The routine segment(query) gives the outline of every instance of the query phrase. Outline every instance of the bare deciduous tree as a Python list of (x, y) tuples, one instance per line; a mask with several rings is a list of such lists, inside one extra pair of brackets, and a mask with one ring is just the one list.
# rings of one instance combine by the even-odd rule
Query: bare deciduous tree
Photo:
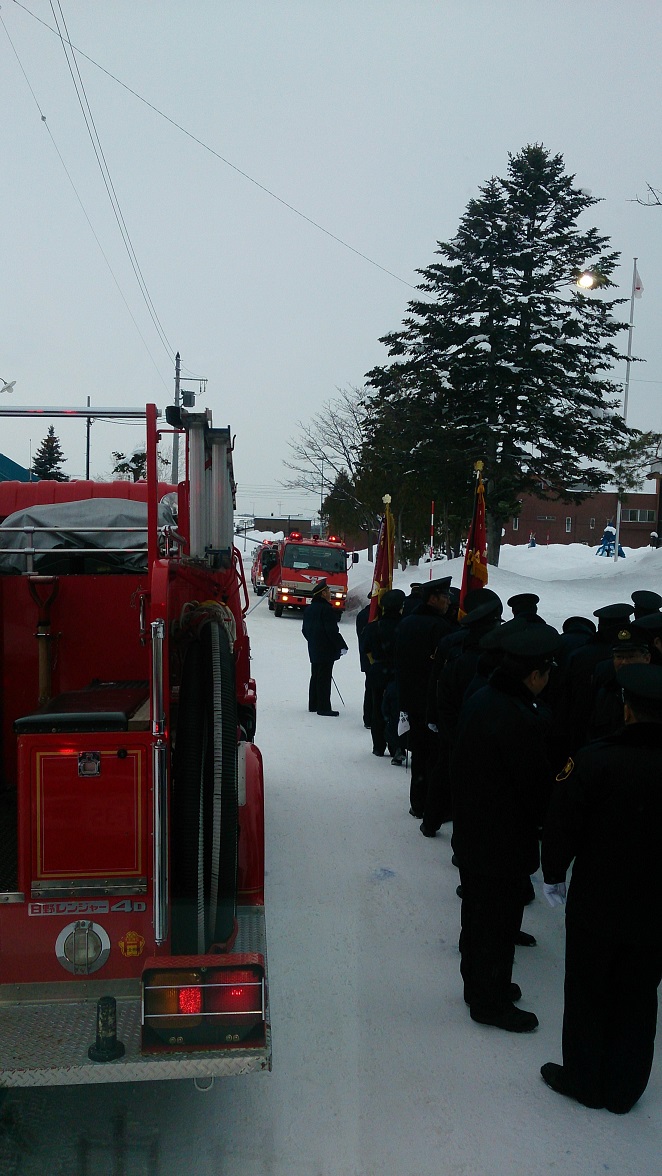
[(662, 206), (662, 190), (655, 188), (647, 182), (647, 195), (645, 199), (638, 196), (631, 202), (636, 202), (641, 205), (649, 207), (656, 206)]
[(331, 488), (338, 476), (343, 472), (349, 475), (350, 480), (354, 480), (365, 435), (366, 410), (364, 403), (365, 392), (362, 388), (350, 387), (346, 389), (338, 389), (339, 395), (336, 399), (328, 401), (309, 423), (297, 422), (302, 435), (289, 443), (292, 456), (284, 465), (295, 474), (292, 479), (282, 485), (286, 488), (299, 488), (318, 494), (326, 487)]

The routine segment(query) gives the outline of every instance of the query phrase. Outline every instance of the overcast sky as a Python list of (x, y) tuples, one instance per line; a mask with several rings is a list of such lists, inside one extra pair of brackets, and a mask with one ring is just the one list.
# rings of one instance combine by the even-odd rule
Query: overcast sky
[[(205, 377), (214, 422), (236, 432), (235, 468), (240, 511), (296, 513), (316, 506), (300, 492), (283, 490), (288, 438), (342, 388), (361, 385), (367, 370), (387, 357), (378, 337), (400, 326), (419, 269), (432, 261), (437, 241), (452, 238), (468, 201), (489, 177), (506, 173), (508, 155), (535, 141), (563, 155), (578, 184), (604, 200), (581, 222), (606, 232), (622, 255), (617, 280), (628, 299), (635, 255), (645, 292), (636, 304), (634, 352), (647, 361), (632, 372), (628, 420), (633, 425), (662, 431), (662, 208), (640, 207), (648, 183), (662, 189), (660, 41), (662, 10), (659, 0), (183, 0), (25, 0), (5, 0), (0, 11), (0, 71), (3, 253), (0, 376), (17, 387), (1, 404), (97, 406), (135, 407), (172, 400), (176, 349), (186, 372)], [(53, 9), (80, 51), (76, 61), (124, 221), (163, 338), (150, 317), (112, 211), (55, 23)], [(133, 449), (141, 427), (98, 424), (92, 428), (91, 473), (109, 474), (112, 449)], [(47, 421), (0, 421), (0, 451), (25, 465), (46, 432)], [(55, 421), (72, 476), (85, 473), (85, 424)]]

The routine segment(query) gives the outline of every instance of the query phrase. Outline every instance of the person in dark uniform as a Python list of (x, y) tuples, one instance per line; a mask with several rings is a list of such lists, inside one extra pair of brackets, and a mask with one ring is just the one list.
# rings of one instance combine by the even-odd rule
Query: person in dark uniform
[(339, 631), (339, 615), (330, 602), (330, 594), (326, 579), (319, 579), (312, 592), (311, 603), (305, 608), (302, 631), (308, 645), (308, 651), (311, 664), (311, 675), (309, 687), (309, 711), (315, 712), (319, 715), (337, 717), (339, 713), (331, 708), (331, 687), (334, 662), (347, 651), (347, 645)]
[(572, 877), (567, 891), (565, 989), (562, 1041), (563, 1064), (548, 1062), (540, 1068), (543, 1080), (554, 1090), (588, 1106), (626, 1114), (644, 1093), (652, 1066), (657, 1014), (657, 989), (662, 979), (662, 872), (658, 866), (662, 836), (662, 666), (633, 665), (617, 671), (624, 702), (624, 726), (618, 733), (583, 748), (561, 773), (545, 822), (542, 845), (544, 888), (551, 905), (563, 904), (566, 896), (566, 873), (574, 858)]
[(449, 592), (451, 576), (431, 581), (424, 585), (422, 602), (409, 616), (403, 617), (398, 627), (396, 639), (396, 677), (399, 709), (407, 714), (409, 725), (407, 736), (411, 759), (410, 814), (421, 820), (423, 816), (428, 784), (428, 762), (433, 752), (433, 733), (427, 728), (427, 700), (433, 653), (442, 634), (453, 631), (445, 618), (450, 602)]
[(653, 591), (643, 590), (639, 590), (632, 593), (631, 597), (634, 607), (634, 618), (636, 622), (642, 617), (654, 614), (659, 614), (662, 607), (662, 596)]
[(516, 1008), (513, 1002), (522, 996), (519, 987), (512, 982), (515, 942), (523, 915), (526, 883), (539, 866), (539, 833), (552, 785), (552, 772), (547, 756), (547, 726), (539, 716), (536, 699), (547, 684), (560, 634), (550, 626), (512, 623), (514, 628), (500, 638), (503, 659), (484, 687), (471, 696), (462, 708), (451, 766), (453, 797), (453, 846), (460, 872), (462, 902), (460, 944), (462, 980), (472, 1020), (513, 1032), (530, 1032), (539, 1026), (536, 1015)]
[(596, 625), (591, 619), (581, 616), (572, 616), (565, 619), (562, 626), (561, 640), (559, 649), (556, 655), (556, 660), (560, 669), (564, 667), (567, 660), (575, 650), (583, 647), (596, 634)]
[(599, 663), (593, 675), (592, 686), (594, 701), (587, 729), (587, 742), (615, 733), (623, 724), (623, 713), (622, 692), (618, 680), (618, 671), (626, 665), (635, 664), (648, 664), (651, 660), (647, 634), (634, 623), (619, 629), (614, 640), (611, 659)]
[(365, 728), (370, 729), (371, 723), (371, 693), (367, 678), (367, 674), (370, 664), (361, 649), (361, 640), (369, 621), (370, 605), (372, 598), (372, 591), (368, 595), (368, 604), (357, 613), (355, 625), (359, 649), (360, 667), (365, 676), (363, 707), (363, 723)]
[(403, 608), (403, 618), (411, 614), (423, 601), (423, 584), (419, 582), (412, 582), (410, 585), (410, 593), (406, 596)]
[(437, 646), (431, 677), (428, 716), (437, 731), (437, 756), (428, 773), (428, 788), (420, 831), (427, 837), (435, 836), (442, 824), (452, 819), (452, 807), (450, 777), (450, 756), (455, 740), (460, 711), (467, 687), (474, 677), (481, 654), (479, 643), (482, 636), (501, 623), (502, 603), (491, 594), (484, 602), (464, 615), (460, 623), (465, 635), (461, 653), (450, 659), (439, 670), (436, 654), (444, 640)]
[(530, 618), (539, 616), (537, 606), (540, 599), (535, 593), (521, 593), (513, 596), (507, 600), (507, 605), (512, 609), (513, 617), (524, 616)]
[(641, 617), (637, 623), (637, 628), (647, 637), (652, 664), (662, 665), (662, 613), (655, 612)]
[(600, 607), (593, 614), (598, 620), (597, 631), (582, 647), (576, 650), (568, 657), (558, 685), (559, 703), (556, 717), (557, 771), (586, 740), (588, 725), (593, 705), (594, 693), (592, 686), (593, 674), (599, 663), (610, 658), (613, 643), (618, 631), (629, 624), (633, 611), (633, 606), (624, 602)]
[(368, 665), (366, 677), (371, 693), (370, 708), (372, 717), (371, 728), (374, 755), (383, 757), (387, 744), (392, 757), (399, 756), (401, 751), (397, 731), (397, 715), (391, 710), (388, 714), (388, 724), (384, 710), (384, 697), (389, 685), (395, 681), (395, 650), (396, 632), (400, 622), (405, 595), (401, 590), (393, 589), (383, 593), (380, 604), (381, 616), (366, 627), (362, 640), (361, 649)]

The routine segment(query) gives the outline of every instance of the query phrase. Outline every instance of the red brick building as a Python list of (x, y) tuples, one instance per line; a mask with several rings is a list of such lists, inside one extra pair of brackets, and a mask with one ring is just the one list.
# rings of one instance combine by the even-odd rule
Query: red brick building
[[(538, 544), (555, 543), (580, 543), (598, 547), (606, 524), (616, 524), (617, 492), (602, 492), (580, 502), (565, 502), (559, 499), (542, 500), (532, 496), (522, 496), (521, 514), (505, 523), (503, 542), (509, 544), (528, 544), (532, 534)], [(635, 548), (649, 545), (651, 532), (659, 532), (658, 523), (659, 498), (657, 492), (629, 494), (622, 508), (620, 534), (621, 546)]]

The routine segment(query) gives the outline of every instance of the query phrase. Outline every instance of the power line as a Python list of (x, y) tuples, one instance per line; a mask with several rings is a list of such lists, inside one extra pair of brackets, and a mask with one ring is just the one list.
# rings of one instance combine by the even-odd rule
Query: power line
[[(84, 85), (69, 37), (66, 23), (59, 0), (57, 2), (66, 36), (62, 33), (52, 0), (50, 0), (51, 9), (85, 123), (109, 199), (132, 267), (149, 313), (163, 346), (171, 361), (174, 351), (166, 336), (157, 314), (138, 261), (128, 230), (96, 126)], [(67, 50), (68, 45), (72, 51), (70, 55)]]
[[(238, 174), (316, 229), (381, 271), (417, 292), (419, 299), (425, 300), (425, 293), (408, 281), (379, 263), (307, 215), (232, 162), (165, 113), (69, 41), (72, 50), (80, 55), (120, 86), (179, 131)], [(62, 35), (55, 29), (28, 9), (18, 0), (13, 2), (55, 35)]]
[(141, 340), (154, 366), (161, 381), (169, 393), (170, 389), (166, 383), (135, 318), (88, 214), (49, 125), (14, 44), (1, 14), (0, 21), (39, 113), (41, 121), (45, 127), (50, 139), (77, 200), (122, 300)]

